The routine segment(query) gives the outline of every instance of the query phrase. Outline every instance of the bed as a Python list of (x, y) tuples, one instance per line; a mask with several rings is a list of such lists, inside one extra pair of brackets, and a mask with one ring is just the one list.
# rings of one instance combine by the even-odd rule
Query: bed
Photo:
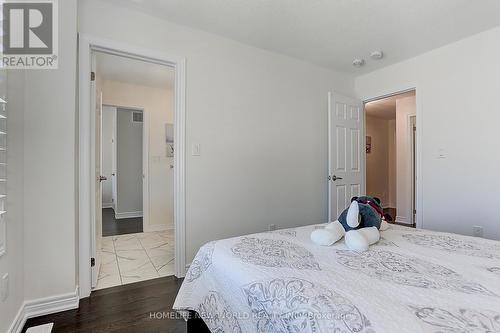
[(348, 251), (342, 240), (330, 247), (320, 247), (310, 242), (310, 232), (325, 225), (312, 225), (303, 227), (249, 235), (211, 242), (202, 247), (191, 264), (175, 302), (174, 309), (186, 313), (197, 313), (211, 332), (399, 332), (500, 332), (500, 242), (478, 238), (415, 229), (392, 225), (388, 230), (381, 232), (381, 240), (364, 253)]

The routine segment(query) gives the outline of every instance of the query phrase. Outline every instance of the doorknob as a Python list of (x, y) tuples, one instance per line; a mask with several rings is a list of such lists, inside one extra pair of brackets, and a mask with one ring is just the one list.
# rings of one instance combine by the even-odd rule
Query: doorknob
[(100, 182), (107, 180), (107, 177), (103, 176), (100, 176), (99, 179)]
[(334, 181), (343, 179), (344, 178), (338, 177), (335, 175), (332, 176), (334, 177), (330, 178)]

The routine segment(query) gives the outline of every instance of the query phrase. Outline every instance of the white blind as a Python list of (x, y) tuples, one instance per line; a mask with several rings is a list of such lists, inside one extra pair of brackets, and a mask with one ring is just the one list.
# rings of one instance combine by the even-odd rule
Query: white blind
[(0, 258), (6, 251), (6, 212), (7, 190), (7, 106), (8, 106), (6, 93), (7, 89), (7, 75), (4, 70), (0, 69)]

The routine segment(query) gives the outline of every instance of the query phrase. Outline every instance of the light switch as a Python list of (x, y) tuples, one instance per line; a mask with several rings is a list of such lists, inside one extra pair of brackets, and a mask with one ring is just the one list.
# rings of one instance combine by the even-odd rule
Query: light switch
[(200, 156), (201, 154), (201, 145), (199, 144), (193, 144), (192, 147), (192, 156)]

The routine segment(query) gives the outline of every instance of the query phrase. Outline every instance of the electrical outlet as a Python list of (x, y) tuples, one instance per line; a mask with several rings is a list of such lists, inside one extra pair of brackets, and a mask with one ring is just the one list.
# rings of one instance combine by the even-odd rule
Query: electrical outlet
[(5, 302), (7, 299), (9, 295), (9, 277), (8, 273), (7, 273), (3, 275), (0, 281), (0, 300), (1, 302)]
[(473, 236), (476, 237), (483, 237), (483, 227), (481, 226), (473, 226)]
[(276, 225), (275, 224), (271, 224), (268, 226), (268, 230), (271, 231), (277, 230), (276, 229)]

